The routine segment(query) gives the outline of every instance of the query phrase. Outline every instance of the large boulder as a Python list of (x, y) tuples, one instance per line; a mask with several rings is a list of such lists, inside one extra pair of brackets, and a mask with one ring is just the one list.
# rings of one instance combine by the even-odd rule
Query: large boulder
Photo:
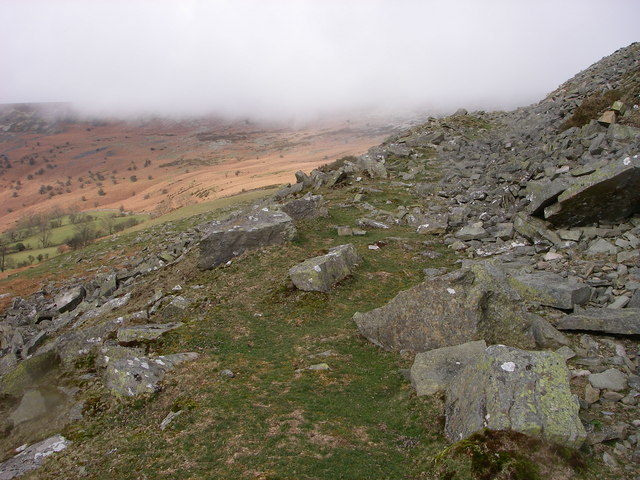
[(351, 274), (354, 268), (361, 260), (355, 248), (352, 244), (345, 244), (330, 249), (328, 254), (308, 259), (301, 263), (291, 268), (289, 272), (290, 277), (296, 287), (302, 290), (309, 291), (313, 291), (328, 292), (334, 284), (345, 278)]
[(553, 352), (536, 352), (522, 350), (495, 344), (476, 357), (477, 361), (466, 366), (450, 385), (446, 393), (446, 435), (453, 443), (485, 428), (496, 430), (511, 430), (573, 448), (579, 448), (586, 438), (586, 432), (578, 416), (579, 406), (577, 398), (571, 394), (569, 386), (569, 372), (563, 359)]
[(210, 224), (200, 244), (200, 255), (198, 263), (198, 267), (203, 270), (214, 268), (247, 251), (261, 247), (285, 243), (293, 238), (296, 232), (292, 219), (285, 213), (264, 208), (246, 215), (234, 218), (224, 222), (214, 222)]
[(571, 281), (564, 278), (557, 274), (551, 272), (539, 271), (541, 272), (528, 273), (520, 272), (510, 276), (510, 283), (525, 300), (540, 303), (540, 304), (566, 310), (572, 310), (575, 305), (581, 305), (587, 302), (590, 298), (591, 294), (591, 290), (589, 286), (576, 280)]
[(640, 157), (637, 155), (613, 161), (589, 175), (582, 177), (559, 196), (556, 203), (545, 208), (544, 213), (545, 218), (556, 225), (565, 226), (580, 226), (604, 220), (611, 221), (617, 221), (640, 211)]
[(388, 350), (406, 350), (421, 352), (483, 339), (490, 343), (507, 343), (528, 348), (533, 347), (534, 341), (530, 329), (530, 317), (522, 308), (521, 297), (509, 286), (505, 273), (492, 263), (482, 262), (444, 276), (430, 279), (408, 290), (401, 292), (386, 305), (365, 313), (356, 313), (353, 318), (362, 334), (376, 345)]
[(31, 357), (17, 364), (17, 366), (3, 376), (0, 380), (0, 394), (7, 394), (16, 396), (20, 395), (26, 390), (39, 382), (59, 365), (60, 359), (55, 352), (49, 351)]
[(481, 340), (459, 345), (441, 348), (416, 354), (413, 364), (410, 370), (410, 380), (418, 396), (435, 394), (446, 390), (451, 382), (468, 364), (477, 360), (478, 355), (483, 354), (487, 343)]
[(557, 329), (564, 330), (593, 331), (603, 333), (629, 335), (640, 335), (640, 308), (608, 309), (610, 308), (595, 308), (572, 314), (564, 317), (557, 322)]

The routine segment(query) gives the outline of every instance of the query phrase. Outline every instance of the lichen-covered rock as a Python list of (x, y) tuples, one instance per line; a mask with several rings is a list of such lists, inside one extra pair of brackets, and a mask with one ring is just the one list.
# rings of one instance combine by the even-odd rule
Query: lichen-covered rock
[(604, 220), (613, 221), (622, 219), (640, 210), (640, 158), (638, 154), (631, 157), (626, 157), (610, 162), (590, 175), (582, 177), (559, 196), (556, 203), (544, 209), (545, 218), (556, 225), (567, 226), (579, 226)]
[(492, 263), (482, 262), (444, 276), (430, 279), (408, 290), (401, 292), (386, 305), (365, 313), (356, 313), (353, 318), (362, 334), (375, 344), (389, 350), (406, 350), (421, 352), (482, 339), (490, 343), (507, 343), (528, 348), (533, 347), (534, 341), (530, 331), (528, 314), (523, 311), (521, 297), (508, 284), (505, 273)]
[(410, 380), (418, 396), (427, 395), (432, 395), (439, 392), (444, 392), (455, 377), (466, 365), (477, 360), (478, 355), (482, 355), (487, 347), (485, 341), (481, 340), (450, 347), (445, 347), (417, 354), (410, 370)]
[(149, 324), (128, 326), (119, 328), (116, 335), (118, 341), (122, 344), (127, 344), (139, 342), (153, 341), (156, 340), (166, 333), (183, 325), (183, 322), (171, 322), (173, 323), (159, 324)]
[(450, 385), (446, 393), (446, 435), (453, 443), (485, 428), (496, 430), (511, 430), (573, 448), (580, 448), (586, 437), (586, 432), (578, 416), (579, 404), (576, 397), (571, 394), (568, 381), (569, 372), (563, 359), (555, 353), (526, 351), (500, 345), (495, 345), (486, 349), (485, 353), (477, 357), (477, 361), (467, 366)]
[(576, 280), (572, 281), (566, 279), (557, 274), (550, 272), (540, 271), (542, 272), (527, 273), (521, 272), (510, 276), (509, 280), (511, 284), (525, 300), (536, 302), (544, 305), (567, 310), (572, 310), (575, 305), (581, 305), (587, 302), (590, 298), (591, 294), (591, 290), (589, 286)]
[(166, 372), (184, 362), (194, 360), (198, 357), (198, 353), (184, 353), (154, 357), (143, 356), (140, 350), (114, 346), (102, 348), (100, 357), (96, 361), (98, 367), (104, 367), (103, 377), (106, 386), (115, 396), (127, 396), (131, 397), (158, 391), (158, 384), (164, 377)]
[(198, 262), (198, 267), (203, 270), (210, 269), (227, 262), (234, 257), (240, 255), (246, 251), (265, 246), (280, 244), (290, 240), (295, 236), (296, 232), (292, 219), (286, 213), (271, 210), (266, 208), (223, 222), (214, 222), (208, 226), (206, 233), (200, 244), (200, 256)]
[(307, 291), (313, 291), (328, 292), (334, 284), (351, 274), (354, 268), (361, 260), (355, 248), (352, 244), (345, 244), (330, 249), (328, 254), (308, 259), (290, 269), (289, 274), (292, 281), (297, 288)]
[(0, 380), (0, 394), (8, 394), (16, 396), (21, 394), (27, 389), (31, 387), (60, 364), (60, 359), (56, 352), (51, 351), (42, 353), (29, 358), (21, 362), (14, 368), (3, 376)]
[(633, 335), (640, 335), (640, 308), (608, 309), (610, 308), (599, 308), (595, 309), (590, 309), (577, 313), (572, 314), (564, 317), (557, 322), (557, 328), (560, 330), (577, 330), (592, 331), (612, 334)]
[(46, 458), (55, 453), (64, 450), (71, 442), (60, 435), (56, 435), (29, 446), (15, 456), (0, 464), (0, 480), (9, 480), (22, 475), (37, 468), (44, 462)]

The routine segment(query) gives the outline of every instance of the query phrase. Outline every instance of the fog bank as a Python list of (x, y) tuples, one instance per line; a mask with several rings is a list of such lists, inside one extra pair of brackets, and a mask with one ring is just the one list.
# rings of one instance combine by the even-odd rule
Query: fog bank
[(459, 108), (509, 108), (537, 101), (564, 81), (602, 57), (637, 40), (640, 3), (636, 0), (591, 1), (462, 0), (446, 2), (410, 0), (174, 0), (5, 0), (0, 3), (0, 60), (1, 64), (0, 103), (27, 102), (72, 102), (85, 113), (126, 115), (137, 114), (183, 115), (216, 114), (278, 119), (297, 118), (361, 109), (424, 109), (447, 112)]

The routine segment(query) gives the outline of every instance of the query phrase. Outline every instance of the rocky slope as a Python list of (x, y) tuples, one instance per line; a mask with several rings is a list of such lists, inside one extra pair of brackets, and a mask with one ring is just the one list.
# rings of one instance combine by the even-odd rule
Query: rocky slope
[[(412, 384), (418, 398), (444, 394), (444, 428), (437, 427), (455, 446), (440, 453), (435, 469), (412, 474), (412, 478), (460, 478), (446, 460), (457, 448), (470, 455), (471, 439), (486, 427), (582, 450), (602, 478), (635, 478), (639, 475), (640, 321), (640, 132), (637, 122), (640, 69), (640, 43), (614, 53), (571, 79), (539, 103), (510, 112), (458, 112), (402, 132), (362, 156), (344, 158), (311, 173), (297, 172), (297, 183), (285, 187), (271, 200), (214, 219), (195, 219), (186, 231), (169, 224), (128, 241), (153, 244), (122, 269), (47, 286), (29, 298), (16, 298), (0, 324), (0, 366), (3, 422), (0, 433), (8, 457), (17, 447), (69, 429), (76, 422), (89, 422), (103, 398), (129, 399), (158, 394), (162, 403), (163, 386), (176, 372), (195, 371), (220, 358), (209, 351), (163, 351), (161, 339), (189, 331), (226, 301), (217, 292), (233, 296), (233, 268), (276, 284), (276, 292), (256, 283), (226, 314), (245, 318), (235, 329), (248, 330), (263, 317), (256, 304), (269, 311), (280, 303), (295, 311), (299, 299), (320, 308), (336, 294), (357, 297), (352, 281), (368, 292), (394, 274), (393, 262), (402, 267), (408, 280), (397, 284), (389, 297), (372, 303), (336, 304), (350, 327), (374, 344), (408, 362), (404, 385)], [(65, 450), (60, 468), (51, 460), (39, 474), (52, 477), (75, 470), (101, 479), (99, 472), (73, 465), (74, 450), (90, 449), (91, 441), (52, 436), (46, 445)], [(22, 454), (0, 466), (0, 478), (10, 478), (40, 464), (44, 454), (34, 445)], [(332, 373), (331, 361), (317, 361), (312, 366), (296, 366), (293, 382), (307, 371)], [(182, 404), (163, 418), (163, 431), (176, 416), (190, 410)], [(386, 270), (366, 271), (383, 255), (390, 255)], [(553, 462), (537, 461), (538, 474), (550, 478), (560, 473), (545, 471)], [(272, 279), (265, 273), (271, 264), (287, 266)], [(286, 424), (295, 431), (303, 415), (296, 414)], [(590, 110), (586, 108), (604, 98), (612, 103)], [(331, 351), (304, 358), (332, 359)], [(174, 340), (176, 346), (199, 344), (194, 340)], [(226, 367), (219, 375), (232, 379), (237, 374)], [(261, 471), (243, 472), (243, 477), (270, 475)]]

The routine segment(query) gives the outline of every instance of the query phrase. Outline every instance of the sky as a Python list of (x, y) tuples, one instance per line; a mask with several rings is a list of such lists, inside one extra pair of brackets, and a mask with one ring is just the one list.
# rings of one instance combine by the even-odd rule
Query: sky
[(370, 109), (451, 111), (463, 106), (468, 109), (504, 109), (534, 103), (575, 74), (612, 52), (640, 39), (640, 1), (634, 0), (223, 0), (0, 0), (0, 103), (31, 102), (71, 102), (84, 112), (100, 115), (192, 115), (209, 114), (284, 119)]

